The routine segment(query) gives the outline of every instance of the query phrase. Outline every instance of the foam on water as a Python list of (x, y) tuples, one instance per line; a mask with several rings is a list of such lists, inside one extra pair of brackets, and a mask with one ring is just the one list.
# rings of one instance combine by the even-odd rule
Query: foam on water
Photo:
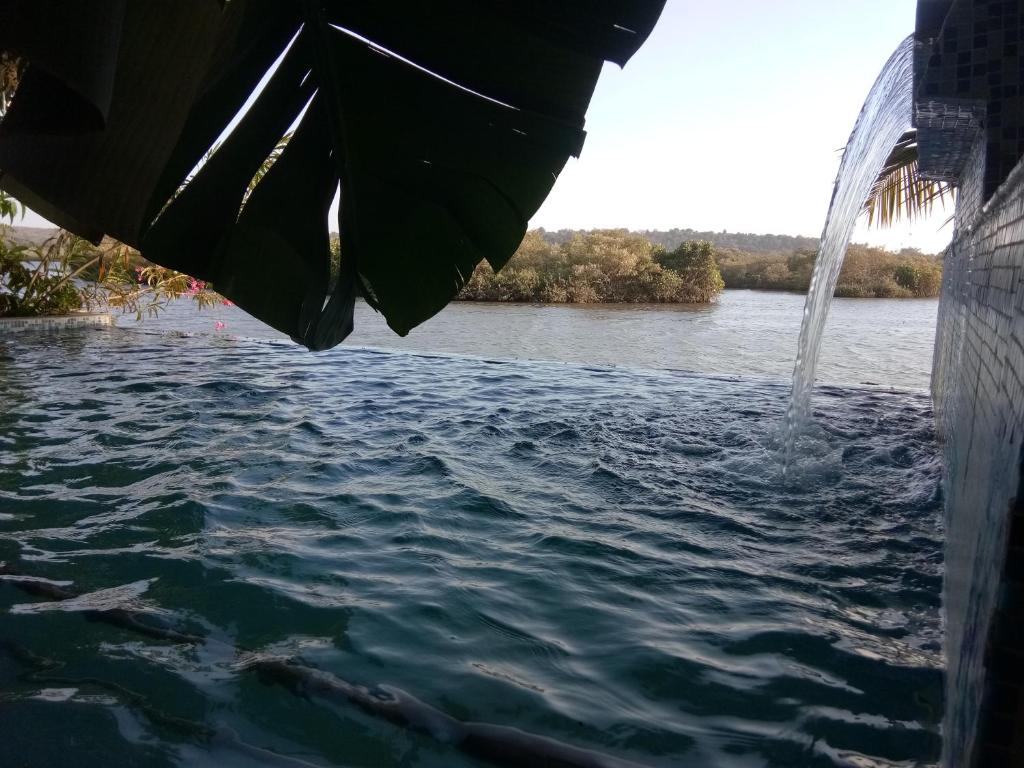
[(846, 146), (837, 176), (804, 309), (793, 376), (792, 393), (784, 424), (784, 444), (787, 463), (794, 458), (798, 434), (806, 422), (820, 354), (822, 337), (845, 254), (855, 227), (871, 188), (897, 141), (911, 126), (913, 87), (913, 36), (904, 40), (885, 65), (869, 93)]

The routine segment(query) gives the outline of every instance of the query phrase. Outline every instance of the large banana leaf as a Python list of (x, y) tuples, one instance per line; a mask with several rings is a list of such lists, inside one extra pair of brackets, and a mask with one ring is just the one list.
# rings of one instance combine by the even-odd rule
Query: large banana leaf
[[(28, 70), (0, 131), (0, 185), (63, 226), (93, 238), (106, 233), (138, 247), (149, 259), (205, 279), (247, 311), (313, 349), (333, 347), (350, 332), (356, 294), (381, 311), (394, 331), (404, 334), (450, 302), (484, 257), (497, 269), (511, 256), (567, 159), (582, 149), (585, 112), (604, 59), (623, 64), (648, 35), (664, 0), (393, 0), (232, 0), (223, 6), (213, 0), (111, 0), (86, 4), (94, 13), (62, 14), (69, 4), (50, 0), (0, 0), (0, 19), (6, 10), (28, 21), (0, 31), (0, 47), (28, 59)], [(328, 209), (340, 185), (341, 270), (330, 269)], [(283, 136), (294, 127), (294, 136), (251, 192), (249, 187)], [(64, 27), (72, 21), (88, 33), (80, 41)], [(61, 52), (47, 49), (48, 34), (64, 42)], [(55, 97), (70, 105), (64, 120), (54, 108)], [(222, 135), (246, 103), (248, 109), (226, 137)], [(80, 64), (95, 59), (95, 73)]]

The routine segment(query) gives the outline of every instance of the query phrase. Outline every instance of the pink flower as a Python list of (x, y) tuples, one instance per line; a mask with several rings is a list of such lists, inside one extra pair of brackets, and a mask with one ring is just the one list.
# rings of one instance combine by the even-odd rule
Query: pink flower
[(188, 293), (193, 296), (194, 296), (204, 289), (205, 285), (203, 281), (195, 279), (196, 278), (191, 278), (188, 287)]
[(226, 324), (223, 322), (219, 320), (215, 322), (215, 330), (221, 330), (225, 328)]
[(229, 299), (223, 299), (221, 303), (225, 306), (234, 306), (234, 302)]

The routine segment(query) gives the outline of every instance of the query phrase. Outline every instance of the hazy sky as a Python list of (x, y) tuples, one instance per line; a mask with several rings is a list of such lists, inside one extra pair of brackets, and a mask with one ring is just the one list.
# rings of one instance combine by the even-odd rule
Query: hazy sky
[[(571, 160), (532, 225), (552, 229), (564, 227), (686, 228), (820, 236), (840, 156), (867, 93), (890, 54), (913, 29), (916, 0), (732, 0), (670, 0), (652, 36), (623, 70), (607, 64), (587, 115), (588, 136), (580, 160)], [(930, 221), (882, 232), (859, 230), (854, 240), (938, 250), (949, 240), (951, 226), (936, 232), (953, 212), (938, 209)]]
[[(819, 236), (840, 155), (867, 92), (889, 55), (912, 30), (916, 0), (732, 0), (669, 0), (657, 28), (625, 69), (606, 64), (587, 116), (588, 137), (580, 160), (570, 160), (552, 194), (530, 224), (550, 229), (609, 227), (644, 229), (685, 228)], [(854, 240), (937, 251), (949, 240), (951, 227), (939, 228), (952, 212), (939, 210), (930, 221), (881, 231), (858, 230)], [(32, 213), (22, 223), (38, 226), (46, 223)]]

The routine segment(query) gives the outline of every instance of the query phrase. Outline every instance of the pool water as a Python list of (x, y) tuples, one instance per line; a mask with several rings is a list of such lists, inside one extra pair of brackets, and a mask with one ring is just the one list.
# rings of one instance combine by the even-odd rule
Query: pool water
[[(600, 756), (647, 766), (918, 766), (937, 762), (942, 698), (940, 603), (942, 552), (940, 469), (926, 394), (859, 385), (818, 387), (813, 425), (801, 439), (796, 466), (783, 480), (778, 433), (789, 390), (784, 379), (706, 375), (651, 368), (517, 361), (344, 347), (314, 356), (283, 341), (114, 329), (0, 338), (0, 734), (0, 765), (157, 766), (169, 765), (468, 766), (541, 764), (512, 753), (484, 755), (466, 747), (451, 722), (507, 726)], [(386, 703), (407, 695), (454, 720), (411, 722), (359, 704), (346, 685)], [(310, 669), (334, 682), (318, 689), (274, 670)]]

